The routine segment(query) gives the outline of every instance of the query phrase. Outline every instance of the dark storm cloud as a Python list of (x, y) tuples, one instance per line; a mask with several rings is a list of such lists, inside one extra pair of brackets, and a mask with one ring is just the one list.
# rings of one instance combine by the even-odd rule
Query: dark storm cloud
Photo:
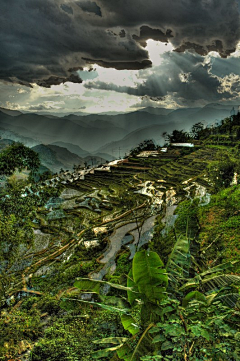
[(151, 66), (151, 61), (147, 60), (140, 62), (134, 61), (136, 62), (108, 62), (101, 60), (83, 58), (86, 62), (91, 64), (94, 62), (99, 65), (106, 68), (115, 68), (119, 70), (123, 70), (127, 68), (129, 70), (138, 70), (147, 68)]
[(161, 30), (165, 33), (167, 29), (171, 29), (175, 37), (170, 41), (181, 50), (193, 48), (202, 55), (203, 53), (202, 47), (206, 53), (209, 49), (219, 51), (221, 56), (225, 56), (232, 52), (236, 45), (239, 39), (239, 10), (238, 5), (239, 1), (231, 0), (171, 0), (152, 0), (148, 1), (144, 0), (122, 0), (118, 1), (98, 0), (98, 4), (101, 6), (103, 14), (107, 17), (107, 14), (111, 14), (106, 23), (110, 26), (134, 27), (138, 28), (141, 23)]
[(43, 79), (68, 78), (71, 74), (71, 68), (75, 70), (85, 66), (87, 62), (97, 63), (107, 67), (111, 66), (117, 69), (134, 69), (143, 68), (150, 64), (147, 51), (142, 47), (149, 38), (162, 41), (171, 41), (178, 51), (182, 52), (191, 48), (203, 56), (212, 50), (216, 50), (224, 57), (233, 51), (239, 39), (239, 18), (238, 5), (235, 0), (120, 0), (97, 0), (93, 1), (81, 0), (1, 0), (0, 27), (0, 79), (26, 84), (36, 82), (49, 86), (50, 82)]
[(210, 101), (215, 101), (231, 95), (226, 92), (220, 94), (218, 90), (221, 86), (221, 79), (211, 74), (211, 64), (204, 63), (204, 58), (199, 55), (187, 52), (188, 53), (181, 54), (175, 52), (171, 53), (165, 53), (163, 56), (163, 61), (161, 65), (153, 68), (147, 76), (145, 81), (137, 85), (137, 87), (116, 86), (115, 84), (101, 82), (97, 81), (90, 82), (84, 86), (90, 88), (95, 88), (105, 90), (111, 90), (137, 96), (148, 96), (149, 98), (158, 100), (168, 95), (174, 96), (176, 93), (179, 98), (190, 100), (204, 99)]
[(101, 9), (95, 2), (82, 0), (83, 1), (77, 1), (76, 4), (84, 11), (91, 13), (93, 13), (101, 17), (102, 16)]
[(70, 82), (75, 83), (82, 83), (82, 79), (80, 79), (78, 75), (72, 74), (69, 77), (65, 78), (58, 77), (54, 76), (49, 77), (48, 79), (44, 79), (39, 81), (37, 81), (37, 84), (43, 87), (50, 88), (52, 84), (53, 85), (58, 85), (62, 83)]
[(134, 40), (135, 40), (141, 44), (141, 46), (146, 47), (147, 43), (145, 42), (149, 39), (151, 39), (156, 41), (167, 42), (169, 38), (173, 37), (172, 32), (169, 28), (166, 32), (167, 33), (163, 33), (161, 30), (157, 29), (153, 29), (147, 26), (142, 26), (140, 29), (140, 36), (134, 35), (132, 36)]
[(133, 64), (148, 60), (148, 52), (143, 49), (132, 39), (119, 37), (107, 32), (105, 28), (91, 25), (88, 19), (92, 17), (96, 18), (95, 14), (87, 14), (74, 2), (68, 3), (58, 0), (15, 0), (2, 0), (0, 18), (0, 79), (15, 82), (29, 83), (36, 82), (42, 82), (42, 86), (51, 84), (42, 79), (53, 79), (54, 83), (57, 78), (68, 78), (72, 70), (79, 69), (86, 65), (85, 58), (97, 59), (107, 63), (114, 62), (122, 68), (131, 68)]
[(72, 10), (71, 6), (69, 6), (66, 4), (61, 4), (60, 6), (62, 10), (69, 14), (73, 15), (73, 8)]
[(119, 34), (120, 37), (124, 38), (126, 35), (126, 33), (124, 29), (122, 29)]

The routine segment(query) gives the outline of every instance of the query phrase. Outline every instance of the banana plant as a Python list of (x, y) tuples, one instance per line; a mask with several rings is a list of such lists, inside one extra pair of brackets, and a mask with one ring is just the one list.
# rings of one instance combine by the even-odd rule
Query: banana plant
[[(127, 361), (135, 361), (139, 360), (140, 355), (154, 352), (154, 347), (149, 347), (149, 345), (153, 345), (151, 341), (152, 340), (149, 331), (154, 325), (157, 316), (156, 311), (160, 302), (167, 297), (168, 275), (163, 263), (157, 253), (152, 251), (143, 250), (137, 252), (133, 259), (131, 272), (130, 270), (126, 287), (108, 282), (83, 278), (79, 278), (75, 281), (74, 286), (82, 291), (88, 291), (96, 293), (100, 296), (102, 303), (91, 302), (92, 303), (110, 311), (119, 313), (121, 317), (121, 321), (125, 330), (126, 330), (132, 335), (127, 341), (120, 338), (118, 339), (114, 338), (114, 344), (112, 347), (93, 353), (92, 357), (97, 358), (108, 357), (111, 352), (117, 352), (118, 358)], [(129, 308), (109, 306), (107, 297), (101, 294), (101, 288), (104, 284), (117, 289), (127, 292), (127, 297)], [(142, 315), (140, 324), (131, 316), (131, 307), (137, 304), (140, 306)], [(113, 338), (102, 339), (100, 343), (113, 344)], [(117, 299), (119, 304), (122, 299)], [(82, 303), (87, 301), (78, 300)]]
[(233, 308), (239, 304), (240, 296), (239, 290), (240, 282), (240, 276), (229, 273), (233, 271), (234, 267), (238, 261), (233, 262), (229, 261), (199, 273), (196, 276), (189, 280), (179, 288), (179, 291), (186, 293), (186, 291), (190, 290), (195, 292), (201, 293), (206, 295), (208, 303), (209, 304), (214, 301), (220, 301), (229, 307)]
[[(122, 338), (109, 338), (97, 341), (102, 344), (110, 344), (113, 346), (93, 353), (92, 358), (98, 358), (109, 357), (114, 351), (115, 355), (112, 360), (138, 361), (142, 355), (154, 355), (157, 351), (158, 344), (153, 339), (151, 330), (157, 325), (177, 310), (171, 305), (175, 302), (181, 302), (183, 309), (195, 302), (202, 308), (207, 307), (217, 300), (227, 303), (231, 300), (231, 306), (236, 305), (239, 295), (237, 288), (235, 293), (229, 291), (225, 292), (229, 287), (240, 283), (240, 277), (235, 275), (223, 273), (233, 269), (234, 262), (229, 262), (204, 271), (189, 280), (189, 270), (191, 265), (190, 244), (187, 237), (179, 237), (169, 257), (166, 268), (156, 252), (145, 250), (138, 251), (135, 255), (132, 262), (132, 268), (128, 275), (127, 286), (124, 286), (104, 281), (83, 278), (79, 278), (75, 281), (74, 286), (82, 291), (88, 291), (99, 295), (101, 302), (92, 302), (92, 303), (112, 312), (116, 312), (120, 314), (123, 326), (131, 335), (128, 339)], [(104, 284), (122, 291), (127, 295), (127, 303), (125, 298), (110, 297), (104, 296), (101, 291)], [(140, 308), (140, 322), (138, 323), (130, 313), (135, 307)], [(81, 302), (90, 303), (89, 301), (77, 300)]]
[(239, 261), (232, 261), (226, 262), (202, 271), (198, 265), (199, 270), (195, 277), (189, 279), (189, 273), (192, 261), (196, 262), (190, 252), (190, 242), (186, 236), (179, 236), (165, 266), (169, 277), (169, 284), (168, 291), (174, 292), (178, 297), (182, 295), (183, 299), (183, 305), (187, 305), (188, 301), (195, 299), (197, 300), (201, 300), (205, 299), (208, 305), (212, 302), (218, 300), (230, 307), (234, 307), (239, 303), (240, 295), (237, 286), (240, 286), (240, 276), (229, 273), (234, 270), (234, 269)]

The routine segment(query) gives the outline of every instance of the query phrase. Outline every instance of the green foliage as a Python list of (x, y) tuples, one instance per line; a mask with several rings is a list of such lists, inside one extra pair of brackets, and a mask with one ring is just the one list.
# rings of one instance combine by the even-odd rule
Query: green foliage
[[(234, 186), (222, 190), (218, 193), (211, 196), (211, 202), (206, 206), (198, 208), (198, 217), (200, 226), (199, 241), (202, 261), (208, 266), (210, 266), (215, 263), (229, 261), (240, 260), (240, 215), (239, 211), (240, 207), (240, 190), (239, 186)], [(239, 274), (240, 270), (239, 265), (235, 265), (235, 272)]]
[[(160, 216), (149, 250), (137, 252), (133, 262), (129, 262), (129, 250), (117, 254), (115, 274), (105, 276), (106, 281), (100, 282), (87, 279), (89, 272), (98, 271), (100, 266), (96, 259), (101, 254), (106, 241), (102, 241), (99, 248), (86, 249), (81, 243), (74, 248), (74, 254), (67, 260), (53, 259), (48, 264), (50, 273), (41, 278), (34, 274), (31, 280), (33, 288), (46, 294), (40, 297), (25, 298), (16, 305), (16, 299), (2, 304), (5, 308), (1, 315), (0, 326), (0, 358), (18, 360), (18, 352), (23, 352), (23, 344), (32, 351), (31, 360), (71, 360), (92, 360), (96, 358), (133, 361), (144, 360), (209, 361), (240, 360), (239, 351), (239, 277), (235, 273), (240, 271), (239, 265), (233, 261), (240, 259), (239, 238), (240, 187), (225, 188), (235, 172), (240, 173), (240, 163), (236, 160), (239, 155), (239, 145), (236, 141), (239, 125), (228, 118), (219, 129), (202, 129), (198, 123), (189, 136), (214, 144), (232, 144), (236, 147), (232, 149), (218, 145), (212, 146), (212, 155), (206, 149), (199, 153), (194, 147), (185, 151), (196, 151), (197, 163), (203, 171), (197, 181), (206, 183), (204, 165), (210, 160), (209, 177), (214, 185), (212, 192), (222, 191), (211, 196), (210, 205), (199, 207), (198, 201), (183, 201), (178, 207), (175, 228), (164, 232)], [(32, 225), (41, 219), (41, 231), (52, 234), (49, 248), (41, 254), (33, 254), (36, 262), (55, 251), (58, 238), (64, 246), (74, 236), (87, 226), (89, 230), (84, 233), (82, 240), (95, 238), (92, 228), (102, 223), (104, 216), (110, 216), (109, 208), (104, 208), (101, 215), (85, 210), (80, 212), (76, 209), (65, 212), (67, 216), (64, 220), (45, 222), (46, 210), (42, 209), (49, 197), (58, 195), (60, 190), (48, 187), (41, 189), (33, 184), (25, 189), (28, 183), (16, 182), (11, 178), (0, 198), (0, 230), (1, 284), (4, 303), (13, 284), (20, 284), (22, 275), (11, 271), (18, 265), (20, 251), (32, 244)], [(181, 167), (183, 159), (163, 166), (164, 161), (156, 159), (146, 160), (144, 164), (152, 169), (146, 174), (138, 174), (135, 179), (124, 175), (121, 182), (116, 185), (109, 173), (103, 191), (98, 193), (98, 197), (105, 199), (110, 193), (112, 212), (117, 215), (143, 202), (143, 196), (126, 192), (127, 182), (135, 191), (138, 180), (167, 179), (168, 186), (176, 186), (177, 194), (182, 197), (182, 182), (184, 175)], [(90, 177), (76, 186), (90, 193), (91, 187), (101, 183), (102, 178)], [(185, 168), (190, 178), (195, 155), (191, 154), (186, 160), (191, 162)], [(81, 292), (92, 295), (92, 302), (83, 301)], [(222, 148), (227, 157), (222, 153), (214, 159), (217, 148)], [(107, 225), (110, 233), (117, 223), (113, 222)], [(127, 222), (136, 215), (132, 214), (123, 219)], [(117, 170), (114, 175), (118, 182), (119, 174)], [(73, 289), (74, 280), (79, 277), (75, 284), (78, 289)], [(63, 295), (60, 303), (56, 294)], [(107, 234), (97, 236), (102, 240)], [(215, 166), (219, 167), (216, 172), (212, 170)], [(225, 129), (228, 133), (218, 134)]]
[[(198, 299), (193, 298), (191, 302), (190, 297), (185, 307), (181, 307), (178, 301), (166, 300), (164, 305), (172, 308), (171, 313), (166, 314), (162, 321), (156, 324), (156, 326), (149, 331), (153, 336), (153, 341), (158, 347), (158, 354), (159, 358), (164, 360), (171, 359), (178, 361), (185, 359), (190, 361), (200, 360), (198, 361), (213, 360), (217, 361), (221, 360), (238, 359), (239, 355), (239, 349), (236, 340), (236, 330), (230, 326), (234, 317), (236, 322), (239, 322), (239, 316), (234, 316), (234, 311), (224, 306), (220, 302), (216, 302), (206, 307), (204, 297), (199, 294)], [(151, 360), (151, 358), (142, 358), (142, 360)]]
[(168, 277), (162, 261), (156, 252), (148, 251), (143, 250), (136, 253), (133, 259), (132, 269), (133, 279), (137, 286), (140, 293), (144, 294), (149, 301), (155, 302), (162, 299), (166, 290), (168, 283)]
[(188, 142), (190, 138), (190, 137), (189, 133), (188, 133), (183, 130), (173, 130), (171, 134), (163, 133), (163, 135), (166, 141), (170, 143), (176, 143), (180, 142), (180, 143), (184, 142)]
[(19, 258), (20, 254), (20, 247), (23, 246), (27, 247), (31, 244), (33, 237), (33, 232), (29, 221), (26, 221), (21, 228), (20, 225), (19, 218), (12, 214), (8, 216), (3, 214), (0, 210), (0, 240), (1, 238), (0, 247), (0, 305), (4, 304), (13, 279), (13, 275), (7, 271), (14, 263)]
[(19, 250), (19, 244), (29, 244), (29, 241), (32, 237), (32, 229), (30, 226), (29, 222), (25, 223), (24, 227), (20, 228), (19, 222), (17, 218), (14, 214), (7, 216), (0, 212), (0, 237), (1, 241), (0, 246), (0, 261), (8, 262), (8, 266), (15, 257)]
[(182, 202), (180, 204), (177, 208), (176, 213), (178, 216), (175, 223), (175, 228), (177, 233), (180, 234), (186, 234), (186, 236), (190, 238), (194, 238), (196, 235), (199, 229), (198, 220), (198, 210), (199, 200), (197, 199), (192, 200), (185, 200)]
[[(168, 282), (168, 277), (162, 263), (161, 259), (155, 252), (142, 250), (136, 253), (133, 260), (132, 269), (129, 274), (128, 287), (111, 284), (108, 282), (103, 281), (87, 280), (87, 284), (85, 280), (79, 280), (75, 282), (75, 286), (81, 289), (100, 292), (97, 285), (102, 284), (107, 284), (115, 288), (127, 291), (129, 303), (133, 304), (135, 300), (140, 299), (142, 300), (141, 312), (148, 316), (150, 320), (155, 316), (155, 307), (150, 306), (158, 303), (158, 302), (166, 297), (166, 290)], [(123, 358), (125, 360), (137, 360), (137, 355), (142, 347), (146, 350), (144, 344), (149, 336), (147, 331), (150, 324), (146, 324), (144, 318), (141, 323), (142, 323), (145, 329), (140, 338), (135, 348), (130, 347), (128, 343), (122, 345), (122, 347), (117, 350), (118, 356)], [(121, 319), (124, 327), (127, 330), (134, 336), (139, 334), (141, 327), (130, 314), (126, 313), (130, 311), (122, 308), (115, 311), (122, 313)], [(110, 309), (108, 305), (98, 304), (102, 308)], [(103, 357), (103, 353), (97, 355)]]
[(136, 320), (134, 320), (132, 316), (124, 314), (124, 315), (121, 316), (121, 321), (123, 326), (125, 330), (129, 331), (133, 336), (139, 332), (140, 328), (136, 324)]
[(206, 304), (207, 303), (207, 299), (203, 294), (198, 291), (194, 291), (190, 292), (183, 298), (182, 303), (183, 307), (186, 307), (192, 300), (196, 300), (202, 302)]
[(156, 251), (160, 256), (161, 254), (161, 259), (166, 263), (168, 259), (168, 257), (171, 252), (176, 240), (175, 233), (173, 229), (168, 230), (167, 234), (162, 235), (162, 231), (164, 228), (164, 226), (160, 219), (158, 222), (156, 226), (155, 227), (152, 240), (149, 243), (149, 248), (154, 251)]
[(115, 284), (105, 281), (97, 280), (86, 278), (80, 278), (75, 281), (74, 286), (75, 287), (81, 290), (87, 290), (92, 292), (99, 293), (100, 291), (100, 286), (103, 285), (107, 285), (114, 288), (126, 291), (132, 291), (132, 289), (121, 285)]
[(78, 258), (76, 263), (76, 259), (72, 260), (70, 258), (69, 262), (64, 263), (60, 264), (61, 263), (55, 263), (53, 273), (47, 275), (43, 278), (35, 277), (32, 278), (32, 281), (34, 288), (43, 292), (50, 292), (55, 294), (65, 287), (65, 288), (72, 287), (77, 277), (87, 277), (88, 274), (96, 269), (97, 264), (96, 261), (87, 261), (83, 262)]
[(130, 151), (130, 156), (135, 156), (141, 152), (142, 151), (146, 151), (155, 150), (157, 148), (155, 143), (154, 140), (150, 139), (151, 140), (145, 140), (142, 142), (136, 147)]
[[(238, 290), (235, 296), (229, 292), (229, 285), (240, 284), (240, 276), (222, 273), (233, 269), (233, 264), (229, 262), (204, 271), (198, 274), (181, 287), (182, 282), (187, 279), (190, 266), (190, 250), (188, 238), (179, 237), (169, 258), (166, 268), (170, 276), (168, 276), (161, 260), (155, 252), (143, 250), (136, 253), (133, 259), (132, 268), (129, 274), (127, 287), (121, 287), (128, 293), (128, 300), (132, 307), (126, 315), (126, 310), (122, 310), (121, 320), (123, 325), (133, 336), (126, 342), (119, 346), (96, 352), (94, 357), (99, 358), (109, 356), (109, 352), (116, 351), (120, 359), (127, 361), (138, 361), (142, 355), (160, 356), (165, 359), (183, 360), (185, 354), (189, 360), (207, 360), (206, 356), (215, 360), (224, 359), (226, 353), (233, 355), (238, 352), (234, 336), (236, 331), (227, 322), (236, 314), (232, 309), (223, 305), (228, 297), (232, 301), (232, 306), (236, 306), (239, 296)], [(87, 280), (83, 287), (96, 291), (96, 284), (107, 283), (102, 281)], [(136, 306), (141, 301), (139, 325), (130, 313), (139, 308)], [(77, 281), (74, 285), (82, 289), (84, 283)], [(119, 289), (119, 285), (111, 285)], [(174, 281), (175, 287), (170, 286)], [(168, 287), (168, 277), (170, 282)]]
[(195, 139), (197, 140), (200, 139), (204, 132), (204, 124), (201, 122), (200, 122), (196, 123), (196, 124), (192, 126), (191, 131), (191, 136)]
[(25, 310), (17, 311), (13, 313), (9, 313), (5, 311), (1, 312), (0, 319), (0, 358), (5, 360), (12, 359), (16, 359), (17, 354), (20, 353), (23, 346), (23, 340), (26, 345), (30, 345), (35, 342), (37, 338), (41, 336), (42, 332), (42, 328), (40, 322), (40, 313), (35, 309), (30, 312)]
[(109, 276), (109, 281), (113, 283), (121, 283), (126, 282), (127, 278), (127, 275), (131, 268), (131, 262), (130, 264), (129, 259), (130, 253), (125, 251), (116, 258), (116, 269), (114, 273), (114, 274)]
[(61, 310), (59, 304), (60, 303), (58, 299), (54, 296), (50, 295), (44, 295), (43, 298), (42, 296), (38, 302), (38, 307), (43, 313), (47, 313), (50, 315), (54, 315), (58, 313)]
[(12, 175), (17, 168), (20, 172), (23, 168), (27, 168), (31, 171), (36, 171), (40, 165), (39, 155), (31, 149), (25, 146), (21, 143), (14, 143), (3, 150), (0, 154), (0, 173), (7, 175)]
[(209, 163), (207, 171), (208, 177), (212, 183), (213, 185), (213, 190), (216, 192), (223, 188), (225, 188), (229, 187), (232, 181), (237, 163), (230, 158), (227, 154), (221, 152), (216, 156), (220, 159)]
[(83, 317), (82, 320), (78, 318), (65, 317), (54, 323), (54, 325), (46, 328), (43, 337), (35, 346), (31, 354), (31, 361), (40, 361), (44, 360), (49, 361), (55, 361), (64, 360), (68, 361), (85, 360), (92, 360), (90, 355), (93, 348), (93, 346), (89, 341), (92, 335), (92, 332), (86, 324)]
[(21, 254), (33, 244), (33, 233), (32, 222), (37, 219), (37, 210), (39, 206), (43, 206), (50, 195), (59, 193), (59, 189), (54, 189), (46, 187), (40, 190), (33, 184), (30, 189), (24, 189), (23, 184), (26, 188), (26, 184), (19, 182), (9, 182), (6, 187), (2, 192), (0, 199), (0, 240), (0, 260), (1, 264), (0, 271), (0, 294), (1, 302), (3, 302), (4, 304), (10, 284), (11, 272), (6, 272), (14, 266), (13, 272), (20, 261)]
[(189, 239), (185, 236), (180, 236), (177, 240), (170, 255), (169, 256), (168, 261), (166, 267), (166, 269), (168, 273), (169, 279), (171, 282), (171, 286), (175, 288), (175, 287), (179, 288), (179, 283), (189, 277), (190, 259), (191, 258), (190, 251), (190, 244)]

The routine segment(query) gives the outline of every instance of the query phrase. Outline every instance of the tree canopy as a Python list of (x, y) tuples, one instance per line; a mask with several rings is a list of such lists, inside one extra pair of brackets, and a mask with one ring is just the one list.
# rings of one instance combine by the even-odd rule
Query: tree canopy
[(25, 146), (21, 143), (14, 143), (3, 150), (0, 154), (0, 173), (9, 176), (13, 174), (16, 169), (20, 171), (25, 168), (26, 168), (32, 172), (36, 171), (40, 167), (40, 162), (38, 154), (31, 149)]

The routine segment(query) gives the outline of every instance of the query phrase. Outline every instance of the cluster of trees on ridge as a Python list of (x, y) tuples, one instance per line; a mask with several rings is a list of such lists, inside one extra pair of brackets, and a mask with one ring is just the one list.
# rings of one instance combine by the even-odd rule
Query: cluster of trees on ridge
[(222, 120), (220, 125), (213, 125), (210, 127), (205, 127), (203, 122), (199, 122), (194, 124), (189, 132), (182, 130), (175, 130), (170, 134), (164, 132), (163, 135), (167, 143), (183, 142), (187, 142), (197, 140), (203, 140), (212, 135), (228, 135), (232, 137), (236, 140), (240, 140), (240, 113), (236, 114), (238, 115), (233, 115), (229, 117)]

